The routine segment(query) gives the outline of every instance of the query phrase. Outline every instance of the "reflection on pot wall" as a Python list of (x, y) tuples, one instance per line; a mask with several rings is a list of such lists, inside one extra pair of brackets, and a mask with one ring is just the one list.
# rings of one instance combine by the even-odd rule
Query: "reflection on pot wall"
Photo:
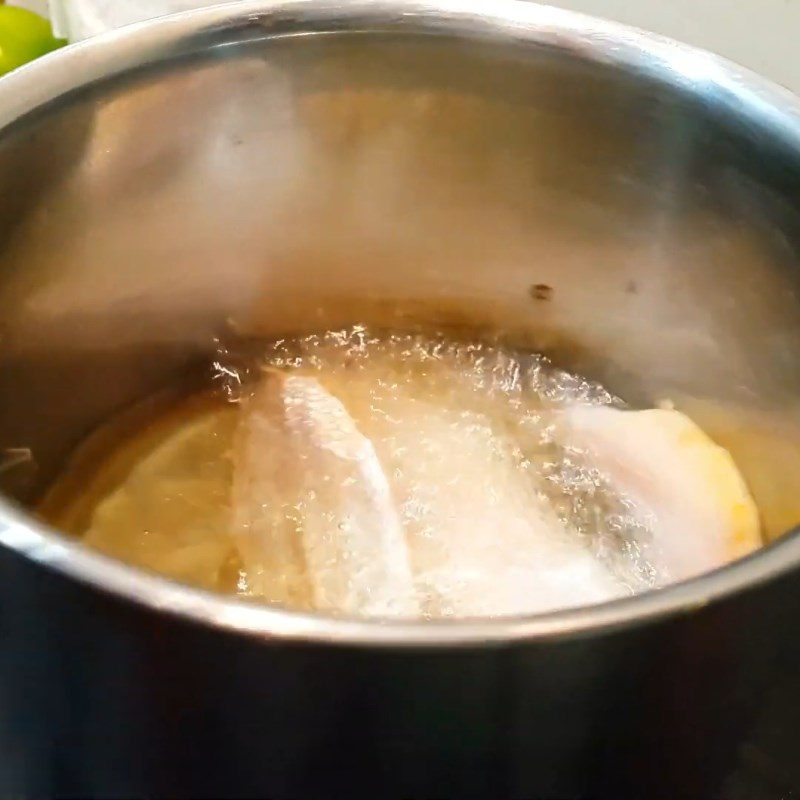
[[(74, 107), (45, 111), (46, 127), (30, 119), (4, 144), (0, 170), (35, 161), (42, 179), (19, 187), (3, 211), (5, 281), (2, 288), (4, 351), (3, 446), (33, 448), (39, 469), (35, 477), (11, 470), (5, 484), (24, 496), (42, 484), (69, 447), (98, 420), (208, 352), (225, 332), (273, 334), (339, 322), (465, 324), (498, 329), (604, 380), (634, 403), (698, 398), (777, 409), (794, 429), (800, 370), (793, 356), (800, 332), (793, 268), (799, 217), (786, 198), (797, 183), (797, 164), (782, 161), (776, 183), (777, 145), (754, 141), (757, 132), (731, 123), (714, 103), (705, 108), (674, 90), (622, 77), (610, 67), (563, 61), (557, 54), (505, 51), (473, 45), (467, 60), (463, 45), (386, 38), (378, 44), (343, 38), (294, 49), (286, 42), (230, 60), (189, 64), (166, 79), (143, 73), (133, 87), (87, 91)], [(761, 149), (760, 159), (744, 158), (745, 145)], [(536, 297), (535, 285), (550, 286), (546, 301)]]

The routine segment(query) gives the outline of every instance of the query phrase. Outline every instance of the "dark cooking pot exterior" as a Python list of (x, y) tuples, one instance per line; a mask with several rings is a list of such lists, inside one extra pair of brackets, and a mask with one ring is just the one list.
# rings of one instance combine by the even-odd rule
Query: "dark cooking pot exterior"
[(800, 216), (800, 105), (793, 96), (713, 56), (624, 27), (515, 1), (237, 3), (134, 26), (55, 53), (0, 81), (0, 446), (14, 458), (0, 474), (5, 497), (0, 519), (0, 796), (261, 797), (789, 798), (800, 792), (800, 538), (791, 533), (755, 556), (686, 584), (606, 605), (531, 618), (435, 623), (380, 623), (297, 614), (203, 593), (107, 560), (38, 523), (30, 509), (76, 443), (109, 414), (208, 362), (224, 334), (254, 336), (340, 323), (472, 325), (505, 332), (597, 377), (634, 402), (697, 397), (791, 420), (800, 392), (800, 306), (797, 300)]
[(743, 798), (788, 798), (800, 783), (797, 725), (800, 714), (800, 646), (796, 632), (800, 601), (796, 578), (786, 578), (696, 612), (605, 633), (564, 639), (446, 648), (374, 648), (282, 642), (278, 639), (240, 635), (147, 609), (84, 586), (5, 551), (0, 558), (3, 650), (0, 660), (0, 736), (3, 796), (142, 797), (298, 797)]

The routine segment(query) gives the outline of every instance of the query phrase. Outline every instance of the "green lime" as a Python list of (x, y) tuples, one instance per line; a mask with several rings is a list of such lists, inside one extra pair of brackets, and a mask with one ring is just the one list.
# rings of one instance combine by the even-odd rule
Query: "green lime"
[(38, 14), (16, 6), (0, 5), (0, 76), (66, 44), (66, 40), (55, 38), (49, 22)]

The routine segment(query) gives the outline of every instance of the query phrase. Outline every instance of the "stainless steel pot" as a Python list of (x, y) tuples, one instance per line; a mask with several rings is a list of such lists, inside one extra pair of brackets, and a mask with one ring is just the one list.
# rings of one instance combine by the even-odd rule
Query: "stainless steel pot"
[(114, 411), (208, 361), (217, 336), (273, 334), (337, 323), (470, 325), (502, 331), (601, 379), (636, 403), (678, 396), (716, 400), (792, 421), (800, 394), (800, 104), (793, 96), (714, 56), (630, 29), (523, 2), (312, 2), (237, 4), (143, 24), (58, 52), (0, 81), (0, 447), (30, 449), (34, 460), (1, 473), (8, 501), (0, 511), (0, 795), (169, 796), (638, 797), (780, 797), (800, 786), (800, 636), (800, 537), (790, 534), (755, 556), (687, 584), (599, 607), (507, 621), (387, 624), (296, 614), (214, 596), (112, 562), (47, 529), (27, 512), (81, 437)]

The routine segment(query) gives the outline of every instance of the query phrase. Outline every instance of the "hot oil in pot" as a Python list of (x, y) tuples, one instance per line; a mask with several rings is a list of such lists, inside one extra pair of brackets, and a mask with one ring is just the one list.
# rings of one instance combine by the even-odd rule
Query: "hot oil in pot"
[(695, 575), (748, 552), (759, 544), (759, 522), (753, 501), (732, 459), (684, 415), (669, 409), (632, 410), (600, 385), (558, 368), (541, 356), (486, 341), (455, 340), (439, 334), (377, 332), (357, 327), (220, 351), (211, 371), (210, 385), (192, 395), (155, 400), (111, 423), (85, 444), (41, 508), (45, 518), (107, 554), (193, 584), (289, 607), (379, 617), (466, 617), (532, 613), (601, 602)]

